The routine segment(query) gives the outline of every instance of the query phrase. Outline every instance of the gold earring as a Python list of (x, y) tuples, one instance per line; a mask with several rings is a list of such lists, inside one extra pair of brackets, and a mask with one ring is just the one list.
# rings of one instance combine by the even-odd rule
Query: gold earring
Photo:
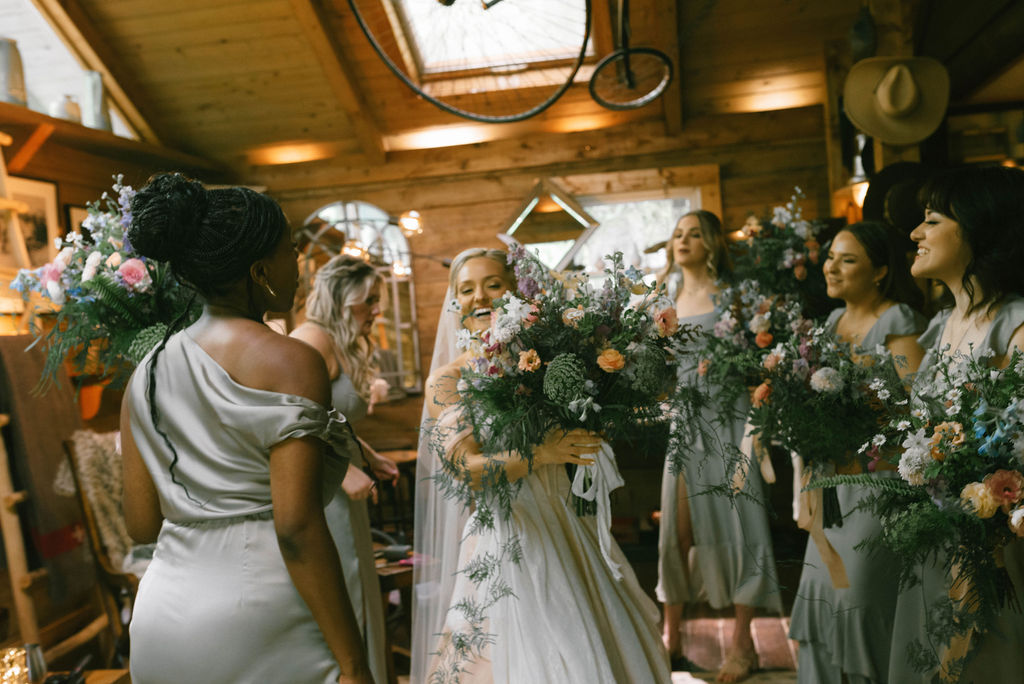
[(272, 288), (269, 283), (264, 283), (264, 287), (267, 291), (271, 297), (276, 298), (277, 296), (276, 292)]

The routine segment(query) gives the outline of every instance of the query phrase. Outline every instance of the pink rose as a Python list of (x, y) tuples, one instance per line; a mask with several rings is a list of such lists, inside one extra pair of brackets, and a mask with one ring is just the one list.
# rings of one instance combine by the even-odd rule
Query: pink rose
[(122, 281), (128, 288), (138, 292), (144, 291), (151, 283), (150, 277), (148, 271), (144, 262), (137, 258), (131, 258), (121, 263), (118, 269), (118, 273)]
[(986, 476), (983, 482), (993, 497), (1005, 512), (1009, 512), (1010, 508), (1024, 498), (1024, 475), (1014, 470), (1000, 469)]
[(679, 326), (677, 313), (673, 307), (666, 307), (654, 313), (653, 318), (660, 337), (667, 337), (672, 335), (677, 331)]
[(767, 355), (763, 360), (762, 365), (766, 370), (770, 371), (774, 370), (782, 359), (781, 355), (773, 352)]
[(522, 319), (524, 328), (529, 328), (538, 320), (539, 308), (534, 304), (530, 304), (528, 312)]
[(59, 282), (64, 266), (57, 261), (54, 261), (43, 266), (40, 270), (39, 280), (42, 287), (46, 288), (50, 282)]

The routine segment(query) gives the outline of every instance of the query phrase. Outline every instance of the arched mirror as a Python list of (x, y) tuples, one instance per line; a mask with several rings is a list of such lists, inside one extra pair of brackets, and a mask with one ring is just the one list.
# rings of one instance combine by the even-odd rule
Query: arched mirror
[[(412, 211), (396, 219), (378, 206), (362, 201), (338, 201), (321, 207), (310, 215), (294, 235), (300, 254), (300, 291), (296, 301), (304, 302), (317, 269), (335, 255), (344, 253), (364, 259), (378, 270), (385, 284), (384, 308), (374, 327), (374, 335), (377, 348), (377, 362), (382, 376), (390, 385), (392, 399), (423, 390), (416, 320), (415, 294), (407, 236), (419, 232), (418, 219)], [(303, 313), (300, 304), (295, 316), (301, 320)]]

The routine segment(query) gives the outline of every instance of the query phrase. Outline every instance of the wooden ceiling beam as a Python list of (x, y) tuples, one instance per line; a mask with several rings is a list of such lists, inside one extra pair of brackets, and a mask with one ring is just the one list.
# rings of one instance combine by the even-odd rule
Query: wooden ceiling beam
[(291, 0), (291, 6), (320, 63), (340, 106), (351, 122), (355, 133), (367, 158), (376, 166), (386, 162), (386, 153), (381, 133), (370, 116), (370, 109), (361, 91), (357, 88), (355, 75), (342, 50), (339, 42), (333, 33), (324, 29), (332, 24), (317, 0)]
[(655, 45), (669, 57), (674, 71), (673, 79), (662, 95), (667, 134), (676, 135), (682, 131), (683, 121), (682, 88), (682, 49), (680, 38), (682, 33), (675, 1), (660, 5), (654, 33)]
[(103, 84), (112, 103), (121, 113), (130, 127), (146, 142), (160, 144), (160, 137), (150, 125), (144, 112), (156, 112), (155, 108), (150, 106), (142, 88), (121, 66), (121, 61), (108, 45), (104, 37), (96, 28), (93, 22), (77, 0), (31, 0), (54, 29), (85, 69), (99, 72), (102, 76)]

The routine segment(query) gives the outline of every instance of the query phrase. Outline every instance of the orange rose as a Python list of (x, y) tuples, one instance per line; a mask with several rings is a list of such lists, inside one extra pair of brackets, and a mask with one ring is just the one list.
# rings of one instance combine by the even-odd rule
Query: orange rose
[(797, 264), (793, 269), (794, 276), (797, 280), (802, 281), (806, 279), (807, 275), (807, 271), (806, 267), (802, 264)]
[(945, 455), (940, 448), (941, 443), (947, 436), (953, 446), (958, 446), (963, 444), (965, 438), (961, 424), (956, 422), (942, 422), (936, 426), (930, 441), (931, 456), (936, 460), (943, 462)]
[(533, 349), (526, 351), (521, 351), (519, 355), (518, 369), (527, 372), (532, 372), (536, 370), (540, 367), (541, 363), (538, 353)]
[(762, 331), (756, 334), (755, 340), (755, 344), (762, 349), (768, 347), (773, 341), (773, 335), (766, 331)]
[(598, 366), (604, 371), (610, 373), (619, 371), (624, 367), (625, 359), (619, 351), (613, 348), (608, 348), (601, 352), (597, 359)]
[(752, 393), (752, 405), (754, 408), (758, 408), (767, 402), (772, 392), (770, 381), (766, 380), (756, 387)]
[(654, 313), (653, 318), (660, 337), (667, 337), (676, 333), (679, 328), (678, 317), (675, 309), (670, 307), (666, 307)]
[(702, 377), (705, 376), (712, 362), (708, 359), (703, 359), (698, 362), (697, 371), (698, 375)]

